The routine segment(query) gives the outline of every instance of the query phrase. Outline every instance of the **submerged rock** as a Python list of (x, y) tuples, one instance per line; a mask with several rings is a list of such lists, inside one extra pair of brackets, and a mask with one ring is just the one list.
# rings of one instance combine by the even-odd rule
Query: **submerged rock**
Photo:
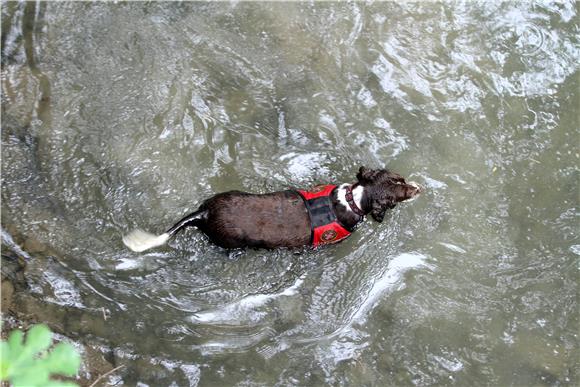
[(27, 238), (24, 243), (23, 245), (23, 249), (28, 252), (31, 253), (38, 253), (43, 252), (47, 250), (47, 246), (35, 238)]
[(15, 291), (23, 290), (27, 287), (24, 275), (24, 270), (25, 266), (24, 262), (15, 255), (8, 252), (4, 252), (1, 257), (1, 312), (4, 314), (11, 310)]

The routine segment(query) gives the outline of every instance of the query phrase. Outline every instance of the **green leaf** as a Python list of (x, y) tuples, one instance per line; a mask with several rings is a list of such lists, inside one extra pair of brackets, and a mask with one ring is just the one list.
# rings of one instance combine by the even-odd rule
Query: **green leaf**
[(8, 339), (8, 345), (10, 349), (10, 356), (13, 358), (17, 358), (22, 352), (24, 348), (23, 343), (23, 336), (24, 336), (23, 332), (19, 330), (12, 331)]
[(52, 332), (44, 325), (35, 325), (28, 332), (25, 343), (23, 340), (24, 334), (20, 331), (15, 331), (10, 334), (8, 341), (1, 341), (0, 346), (0, 380), (9, 380), (14, 387), (44, 387), (48, 386), (59, 387), (70, 387), (77, 385), (73, 383), (50, 380), (50, 374), (73, 376), (77, 373), (80, 366), (80, 356), (75, 350), (73, 346), (67, 343), (58, 343), (52, 350), (48, 350), (52, 342)]
[(35, 367), (24, 370), (17, 375), (15, 375), (11, 378), (14, 387), (21, 387), (44, 386), (49, 380), (49, 371), (41, 367)]
[(25, 351), (34, 355), (49, 348), (51, 344), (52, 340), (52, 333), (46, 325), (40, 324), (34, 326), (29, 330), (27, 334), (27, 338), (25, 346)]
[(10, 363), (9, 362), (10, 352), (10, 348), (7, 342), (2, 341), (0, 344), (0, 381), (2, 381), (7, 380)]
[(58, 343), (45, 359), (42, 359), (42, 364), (48, 368), (52, 374), (58, 374), (68, 376), (72, 376), (76, 375), (79, 369), (81, 360), (80, 355), (78, 354), (73, 346), (67, 343)]

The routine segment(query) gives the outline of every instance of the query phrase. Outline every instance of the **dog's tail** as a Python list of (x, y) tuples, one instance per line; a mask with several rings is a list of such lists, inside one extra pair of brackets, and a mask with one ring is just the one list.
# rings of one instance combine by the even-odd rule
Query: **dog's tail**
[(186, 227), (191, 226), (197, 226), (206, 219), (207, 211), (203, 210), (199, 210), (191, 214), (190, 214), (183, 218), (173, 226), (166, 232), (160, 235), (155, 235), (137, 228), (122, 238), (125, 245), (130, 249), (136, 252), (140, 252), (163, 245), (173, 236)]
[(159, 235), (155, 235), (140, 229), (136, 229), (131, 232), (123, 237), (123, 241), (126, 246), (130, 249), (136, 252), (140, 252), (156, 247), (160, 246), (164, 244), (168, 241), (171, 236), (167, 233)]

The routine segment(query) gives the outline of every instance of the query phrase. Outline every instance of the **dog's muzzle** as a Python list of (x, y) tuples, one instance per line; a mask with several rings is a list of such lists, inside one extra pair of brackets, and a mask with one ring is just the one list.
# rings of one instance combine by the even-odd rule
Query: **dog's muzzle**
[(407, 184), (415, 188), (416, 191), (415, 192), (412, 197), (403, 201), (404, 203), (410, 202), (416, 199), (420, 194), (424, 192), (424, 188), (417, 183), (410, 181), (412, 182), (408, 182)]

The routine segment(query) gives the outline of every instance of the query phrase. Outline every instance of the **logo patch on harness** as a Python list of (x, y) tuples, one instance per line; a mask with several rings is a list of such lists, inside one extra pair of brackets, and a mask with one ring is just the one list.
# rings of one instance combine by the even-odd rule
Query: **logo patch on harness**
[(328, 242), (332, 241), (337, 238), (337, 233), (335, 230), (331, 229), (327, 230), (321, 235), (321, 237), (322, 242)]
[(323, 185), (318, 185), (314, 187), (308, 192), (315, 194), (316, 194), (321, 192), (325, 190), (329, 186)]

